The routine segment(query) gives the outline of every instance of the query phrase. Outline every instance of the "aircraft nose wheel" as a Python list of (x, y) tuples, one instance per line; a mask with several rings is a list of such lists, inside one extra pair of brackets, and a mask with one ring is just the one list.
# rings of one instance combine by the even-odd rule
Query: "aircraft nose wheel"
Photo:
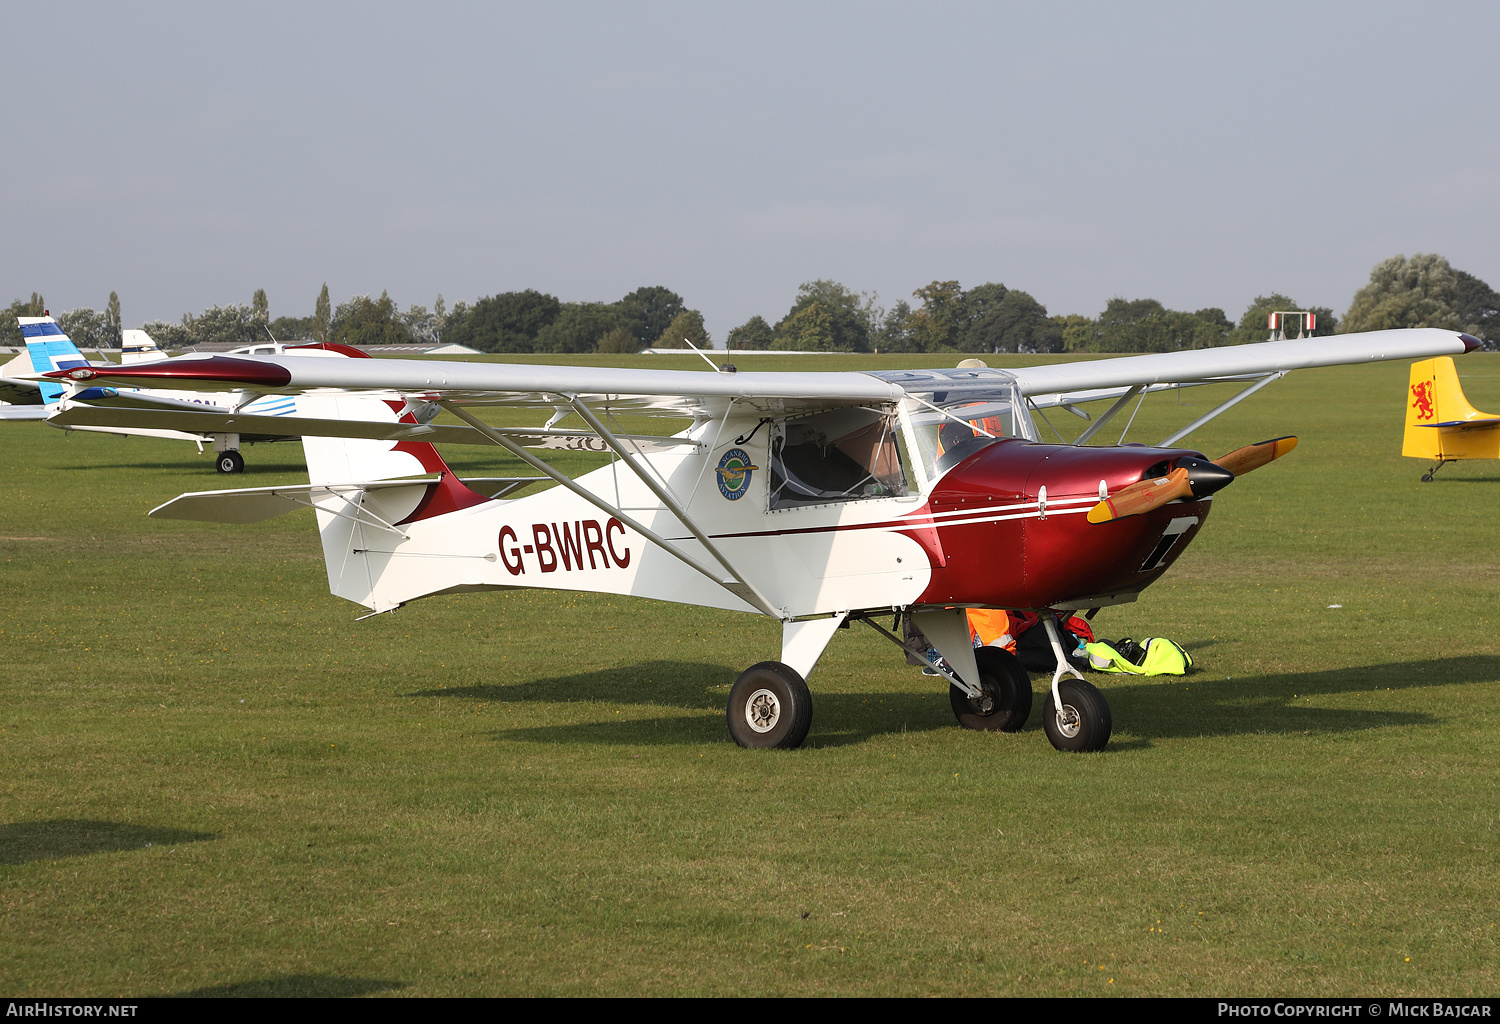
[(1029, 675), (1017, 657), (1000, 648), (985, 647), (974, 650), (980, 677), (979, 686), (985, 692), (982, 698), (972, 698), (958, 686), (950, 686), (950, 701), (955, 718), (962, 727), (974, 730), (1016, 732), (1024, 726), (1032, 707), (1032, 693)]
[(741, 747), (794, 749), (805, 740), (811, 724), (811, 697), (805, 682), (795, 670), (780, 662), (768, 661), (753, 666), (740, 675), (731, 690), (727, 707), (728, 727), (731, 736)]
[(1065, 679), (1058, 682), (1058, 690), (1062, 700), (1061, 712), (1057, 708), (1049, 691), (1044, 705), (1043, 723), (1046, 734), (1054, 748), (1068, 752), (1090, 752), (1102, 750), (1107, 745), (1112, 729), (1112, 721), (1108, 703), (1098, 689), (1085, 681), (1074, 679)]
[(223, 474), (243, 473), (245, 464), (244, 459), (240, 452), (236, 450), (227, 450), (218, 454), (216, 458), (216, 471)]

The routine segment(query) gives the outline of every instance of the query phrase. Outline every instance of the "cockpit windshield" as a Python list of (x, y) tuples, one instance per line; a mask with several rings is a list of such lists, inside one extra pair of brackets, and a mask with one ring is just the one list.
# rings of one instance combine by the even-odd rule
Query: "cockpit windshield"
[(1012, 384), (998, 382), (996, 387), (924, 391), (909, 389), (904, 410), (915, 450), (913, 456), (921, 465), (927, 480), (934, 480), (953, 466), (1000, 439), (1008, 437), (1030, 437), (1031, 431), (1024, 402)]

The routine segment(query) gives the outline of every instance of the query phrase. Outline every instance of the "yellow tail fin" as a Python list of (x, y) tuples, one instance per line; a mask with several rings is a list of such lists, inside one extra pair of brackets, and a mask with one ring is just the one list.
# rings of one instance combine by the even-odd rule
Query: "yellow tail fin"
[(1456, 459), (1500, 457), (1500, 431), (1496, 431), (1496, 418), (1476, 410), (1463, 394), (1452, 358), (1445, 356), (1413, 363), (1410, 372), (1402, 455), (1439, 461)]

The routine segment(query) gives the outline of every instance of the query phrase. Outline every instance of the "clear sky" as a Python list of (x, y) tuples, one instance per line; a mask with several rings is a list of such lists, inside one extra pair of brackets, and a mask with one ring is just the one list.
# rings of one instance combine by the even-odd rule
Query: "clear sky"
[(1494, 62), (1500, 3), (814, 3), (7, 3), (0, 17), (9, 63), (0, 115), (10, 155), (0, 169), (6, 244), (0, 248), (0, 303), (41, 291), (54, 311), (103, 304), (117, 290), (127, 327), (268, 293), (271, 315), (308, 315), (325, 280), (335, 301), (386, 289), (402, 307), (534, 287), (568, 300), (612, 301), (640, 285), (667, 285), (702, 312), (716, 341), (752, 315), (783, 316), (800, 281), (830, 277), (890, 305), (935, 278), (1023, 287), (1055, 313), (1097, 314), (1111, 296), (1154, 297), (1174, 308), (1222, 307), (1236, 320), (1254, 296), (1276, 290), (1341, 313), (1378, 260), (1430, 251), (1500, 287), (1500, 83)]

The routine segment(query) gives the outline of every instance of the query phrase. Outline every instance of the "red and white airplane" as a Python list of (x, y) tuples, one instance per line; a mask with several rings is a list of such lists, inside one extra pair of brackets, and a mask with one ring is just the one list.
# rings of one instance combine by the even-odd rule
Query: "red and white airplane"
[[(247, 523), (305, 506), (316, 508), (331, 591), (379, 614), (426, 595), (527, 587), (624, 594), (768, 615), (783, 622), (780, 659), (753, 664), (733, 684), (727, 711), (730, 735), (742, 746), (796, 748), (808, 734), (812, 702), (805, 682), (837, 628), (862, 619), (946, 680), (958, 722), (975, 729), (1019, 730), (1032, 706), (1029, 677), (1014, 656), (994, 647), (972, 648), (965, 608), (1088, 609), (1132, 600), (1163, 574), (1203, 526), (1215, 491), (1294, 446), (1292, 437), (1260, 442), (1212, 461), (1177, 441), (1288, 371), (1306, 367), (1462, 354), (1480, 343), (1454, 331), (1418, 329), (1028, 367), (850, 372), (700, 372), (358, 358), (188, 356), (137, 366), (72, 368), (49, 374), (77, 392), (106, 383), (297, 396), (297, 419), (181, 411), (149, 414), (161, 428), (254, 433), (294, 432), (304, 438), (310, 484), (185, 494), (152, 511), (158, 517)], [(1088, 444), (1108, 422), (1151, 389), (1224, 381), (1245, 383), (1242, 391), (1154, 446)], [(1051, 616), (1043, 616), (1058, 661), (1043, 714), (1046, 734), (1058, 750), (1098, 750), (1108, 741), (1112, 722), (1104, 696), (1067, 665)], [(453, 475), (432, 442), (495, 444), (560, 485), (513, 500), (502, 495), (537, 478), (513, 478), (472, 486)], [(1072, 445), (1040, 442), (1032, 411), (1114, 398)], [(613, 454), (610, 464), (571, 480), (528, 448), (585, 448)], [(629, 434), (618, 428), (619, 414), (691, 417), (692, 426), (670, 437)], [(495, 428), (478, 415), (491, 406), (522, 407), (551, 415), (544, 428)], [(119, 412), (70, 401), (55, 419), (105, 425)], [(444, 409), (464, 426), (431, 423)]]

